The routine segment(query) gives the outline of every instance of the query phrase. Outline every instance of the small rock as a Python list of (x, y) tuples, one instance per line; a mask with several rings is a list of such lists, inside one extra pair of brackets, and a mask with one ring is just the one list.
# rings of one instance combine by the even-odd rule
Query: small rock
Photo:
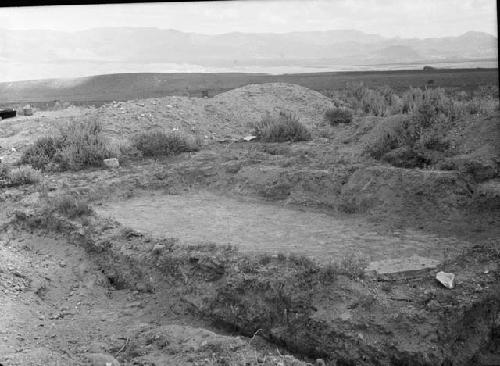
[(165, 248), (165, 246), (161, 244), (157, 244), (152, 248), (152, 252), (155, 254), (160, 254)]
[(251, 135), (244, 137), (243, 140), (248, 142), (253, 140), (257, 138), (257, 137), (253, 135)]
[(449, 289), (453, 289), (455, 286), (455, 274), (451, 273), (448, 273), (441, 271), (437, 273), (436, 278), (442, 285)]
[(104, 159), (103, 162), (106, 167), (111, 168), (115, 168), (119, 167), (119, 163), (118, 159), (114, 158), (110, 158), (112, 159)]
[(89, 361), (91, 365), (92, 366), (120, 366), (119, 362), (112, 356), (108, 354), (100, 353), (93, 353), (85, 355), (86, 357)]

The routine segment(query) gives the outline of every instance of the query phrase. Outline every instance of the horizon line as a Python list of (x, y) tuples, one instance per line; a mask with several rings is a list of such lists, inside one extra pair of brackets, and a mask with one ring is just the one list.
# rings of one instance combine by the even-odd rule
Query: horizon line
[(498, 39), (498, 34), (493, 34), (488, 32), (475, 30), (471, 29), (459, 34), (427, 37), (420, 37), (414, 36), (410, 37), (392, 36), (385, 36), (378, 33), (366, 32), (362, 30), (351, 28), (342, 28), (318, 30), (303, 30), (279, 32), (253, 32), (231, 31), (220, 33), (206, 33), (182, 30), (171, 28), (162, 28), (153, 26), (149, 27), (133, 26), (113, 26), (93, 27), (74, 30), (66, 30), (46, 28), (7, 28), (0, 25), (0, 29), (11, 31), (48, 31), (66, 33), (74, 33), (104, 29), (147, 29), (178, 32), (181, 33), (214, 36), (233, 34), (263, 35), (270, 34), (276, 35), (277, 34), (282, 35), (296, 33), (322, 33), (338, 31), (345, 31), (358, 32), (367, 35), (372, 35), (390, 39), (425, 39), (448, 38), (460, 37), (469, 33), (478, 33), (488, 35)]

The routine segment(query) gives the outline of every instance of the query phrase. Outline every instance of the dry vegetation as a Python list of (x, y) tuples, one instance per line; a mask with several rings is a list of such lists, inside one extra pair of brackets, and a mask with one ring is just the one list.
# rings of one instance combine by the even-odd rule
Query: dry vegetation
[(10, 167), (5, 164), (0, 163), (0, 188), (2, 185), (9, 186), (17, 186), (29, 184), (34, 184), (38, 183), (42, 180), (42, 176), (39, 170), (34, 169), (30, 166), (21, 166), (13, 168)]
[(135, 135), (132, 140), (132, 146), (140, 152), (141, 152), (144, 157), (155, 157), (176, 155), (185, 152), (195, 152), (199, 150), (200, 146), (200, 142), (193, 137), (174, 132), (167, 133), (162, 131), (151, 131)]
[(265, 142), (284, 142), (289, 141), (293, 142), (300, 141), (306, 141), (311, 139), (311, 132), (299, 121), (298, 117), (281, 111), (278, 117), (273, 117), (269, 114), (263, 117), (261, 121), (255, 125), (255, 130), (254, 132), (258, 139)]
[(29, 164), (36, 168), (43, 170), (56, 171), (70, 170), (75, 171), (90, 167), (98, 167), (103, 165), (103, 160), (109, 158), (114, 157), (108, 141), (102, 134), (102, 125), (100, 121), (96, 120), (76, 122), (64, 124), (59, 126), (56, 137), (49, 136), (40, 138), (36, 140), (33, 146), (26, 150), (20, 160), (21, 164)]

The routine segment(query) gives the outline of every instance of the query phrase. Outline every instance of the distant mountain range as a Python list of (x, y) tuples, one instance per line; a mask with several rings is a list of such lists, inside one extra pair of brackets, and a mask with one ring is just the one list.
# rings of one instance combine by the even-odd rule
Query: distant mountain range
[(189, 64), (211, 67), (263, 66), (316, 65), (366, 65), (417, 62), (447, 62), (457, 60), (493, 59), (498, 57), (497, 37), (481, 32), (468, 32), (456, 37), (428, 38), (423, 39), (387, 38), (354, 30), (335, 30), (271, 34), (230, 33), (215, 35), (208, 35), (153, 28), (98, 28), (75, 32), (40, 30), (0, 30), (0, 64), (20, 64), (46, 63), (56, 64), (81, 63), (145, 64), (162, 63)]

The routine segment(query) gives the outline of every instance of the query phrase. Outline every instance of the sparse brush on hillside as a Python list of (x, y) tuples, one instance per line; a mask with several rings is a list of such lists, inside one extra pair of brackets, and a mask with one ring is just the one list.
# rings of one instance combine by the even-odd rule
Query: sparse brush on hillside
[(179, 133), (159, 131), (152, 131), (150, 132), (142, 133), (133, 137), (132, 144), (137, 150), (141, 152), (144, 157), (155, 157), (176, 155), (185, 152), (194, 152), (200, 150), (200, 144), (195, 137), (186, 135)]
[(352, 106), (354, 110), (366, 115), (385, 116), (400, 114), (417, 114), (424, 124), (429, 124), (436, 120), (451, 122), (470, 115), (482, 114), (486, 115), (498, 109), (498, 98), (495, 98), (495, 91), (494, 87), (480, 89), (473, 95), (461, 93), (454, 95), (441, 88), (410, 88), (398, 95), (394, 90), (387, 86), (379, 87), (375, 89), (368, 88), (361, 83), (348, 83), (343, 96), (336, 96)]
[(28, 164), (36, 168), (43, 170), (79, 170), (89, 167), (93, 167), (102, 166), (104, 158), (117, 157), (110, 147), (109, 142), (102, 134), (102, 124), (96, 120), (89, 121), (76, 121), (59, 127), (58, 135), (54, 137), (43, 137), (37, 140), (34, 145), (24, 152), (20, 160), (20, 164)]
[[(470, 98), (466, 93), (457, 93), (453, 94), (440, 88), (428, 89), (410, 88), (402, 94), (400, 101), (400, 109), (398, 114), (384, 119), (365, 137), (365, 151), (373, 157), (397, 166), (409, 168), (422, 167), (436, 163), (450, 155), (450, 142), (447, 136), (457, 123), (472, 115), (490, 115), (498, 106), (498, 101), (493, 100), (490, 95)], [(390, 92), (386, 91), (386, 96), (390, 96)], [(358, 90), (359, 95), (364, 94)]]
[(347, 108), (330, 108), (325, 112), (324, 116), (326, 120), (330, 123), (330, 125), (334, 126), (341, 123), (351, 123), (353, 118), (353, 114), (351, 110)]
[(361, 83), (355, 84), (351, 83), (347, 85), (346, 93), (347, 101), (355, 109), (360, 111), (360, 113), (378, 116), (383, 116), (391, 114), (391, 105), (392, 97), (388, 94), (393, 92), (388, 88), (384, 89), (385, 95), (380, 91), (368, 88)]
[[(443, 146), (445, 142), (427, 140), (424, 136), (428, 138), (429, 136), (414, 116), (402, 115), (388, 117), (383, 120), (366, 136), (365, 143), (365, 152), (375, 158), (389, 163), (395, 166), (408, 168), (423, 167), (431, 162), (429, 151), (431, 147)], [(436, 146), (431, 146), (433, 142)]]
[(311, 132), (299, 121), (297, 117), (281, 111), (277, 118), (272, 117), (269, 113), (258, 123), (254, 127), (254, 133), (259, 140), (266, 142), (307, 141), (311, 139)]

